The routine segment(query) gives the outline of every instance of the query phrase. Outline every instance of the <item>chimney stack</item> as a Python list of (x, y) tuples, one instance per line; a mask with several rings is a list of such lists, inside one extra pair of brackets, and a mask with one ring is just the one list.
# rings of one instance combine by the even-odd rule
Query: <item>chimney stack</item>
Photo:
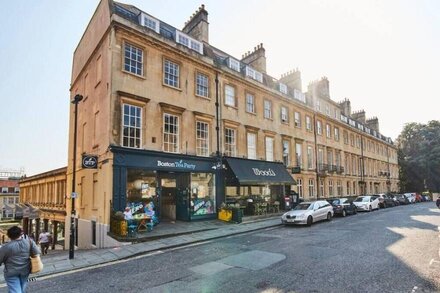
[(367, 127), (376, 131), (376, 132), (380, 132), (379, 129), (379, 122), (377, 117), (374, 117), (367, 119), (366, 122)]
[(329, 81), (326, 77), (322, 77), (321, 80), (316, 81), (312, 82), (308, 85), (308, 91), (311, 95), (312, 97), (320, 99), (330, 99), (329, 88)]
[(209, 43), (209, 32), (208, 13), (205, 9), (205, 5), (203, 3), (196, 12), (190, 17), (189, 21), (186, 22), (184, 27), (182, 31), (187, 34), (199, 41), (206, 43)]
[(262, 43), (258, 44), (255, 48), (254, 46), (254, 51), (250, 52), (249, 51), (242, 56), (241, 62), (245, 64), (249, 65), (258, 71), (263, 72), (261, 73), (266, 73), (266, 63), (265, 50)]
[(347, 117), (350, 117), (351, 115), (351, 103), (349, 99), (345, 98), (342, 102), (339, 102), (339, 105), (341, 109), (343, 115)]
[(302, 92), (302, 84), (301, 73), (298, 69), (294, 69), (282, 75), (279, 81), (284, 84), (291, 88), (295, 89)]
[(360, 111), (353, 112), (351, 116), (353, 118), (351, 119), (358, 120), (356, 121), (363, 123), (361, 124), (366, 124), (366, 114), (364, 110), (360, 110)]

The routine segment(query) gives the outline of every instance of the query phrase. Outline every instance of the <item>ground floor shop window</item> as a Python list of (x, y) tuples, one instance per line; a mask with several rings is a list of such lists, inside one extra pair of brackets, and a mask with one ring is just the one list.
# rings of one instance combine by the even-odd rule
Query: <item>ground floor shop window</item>
[(156, 207), (158, 203), (156, 192), (157, 186), (156, 175), (153, 171), (147, 171), (139, 169), (127, 169), (127, 183), (126, 192), (127, 196), (125, 214), (126, 220), (148, 218), (155, 216)]
[(191, 173), (191, 196), (190, 209), (192, 216), (196, 216), (207, 215), (216, 213), (215, 201), (216, 197), (215, 190), (215, 175), (210, 173)]
[(226, 186), (226, 205), (233, 207), (239, 207), (243, 209), (244, 215), (258, 215), (270, 213), (278, 213), (281, 209), (280, 205), (286, 193), (284, 185), (267, 185), (263, 186)]

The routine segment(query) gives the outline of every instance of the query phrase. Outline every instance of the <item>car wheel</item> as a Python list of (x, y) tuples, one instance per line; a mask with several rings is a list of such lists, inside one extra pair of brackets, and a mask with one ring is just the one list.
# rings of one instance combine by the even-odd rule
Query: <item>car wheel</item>
[(369, 208), (369, 212), (373, 211), (372, 210), (372, 206), (370, 204)]
[(345, 217), (346, 216), (346, 212), (344, 208), (342, 211), (342, 217)]
[(307, 219), (307, 226), (311, 226), (313, 222), (313, 220), (312, 216), (309, 216)]
[(329, 212), (327, 215), (327, 221), (331, 221), (332, 217), (331, 213)]

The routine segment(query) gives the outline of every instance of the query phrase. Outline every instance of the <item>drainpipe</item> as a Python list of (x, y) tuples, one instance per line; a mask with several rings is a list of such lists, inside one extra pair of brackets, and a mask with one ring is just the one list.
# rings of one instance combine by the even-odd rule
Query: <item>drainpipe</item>
[(220, 136), (219, 117), (219, 84), (218, 73), (217, 71), (215, 79), (216, 89), (216, 101), (215, 105), (216, 109), (216, 135), (217, 141), (216, 148), (217, 146), (216, 153), (217, 159), (221, 158), (220, 157)]
[(319, 173), (318, 166), (318, 154), (317, 141), (317, 137), (316, 126), (317, 128), (316, 121), (316, 114), (313, 114), (313, 122), (314, 138), (315, 156), (316, 177), (317, 198), (321, 197), (320, 196), (319, 191), (320, 193)]
[(363, 193), (366, 193), (366, 182), (364, 180), (364, 162), (363, 145), (363, 138), (361, 134), (360, 136), (361, 142), (361, 180), (363, 188)]

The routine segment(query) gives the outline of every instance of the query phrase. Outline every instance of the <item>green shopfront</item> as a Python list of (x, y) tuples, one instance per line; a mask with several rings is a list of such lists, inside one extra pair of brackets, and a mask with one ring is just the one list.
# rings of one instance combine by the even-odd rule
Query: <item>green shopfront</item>
[(224, 191), (220, 187), (224, 184), (219, 184), (220, 176), (217, 175), (217, 162), (216, 158), (185, 155), (124, 148), (112, 146), (110, 150), (114, 153), (113, 170), (113, 195), (112, 206), (114, 211), (123, 211), (127, 206), (134, 212), (150, 209), (154, 209), (156, 215), (159, 219), (172, 221), (176, 220), (187, 221), (201, 219), (211, 219), (217, 217), (217, 207)]

